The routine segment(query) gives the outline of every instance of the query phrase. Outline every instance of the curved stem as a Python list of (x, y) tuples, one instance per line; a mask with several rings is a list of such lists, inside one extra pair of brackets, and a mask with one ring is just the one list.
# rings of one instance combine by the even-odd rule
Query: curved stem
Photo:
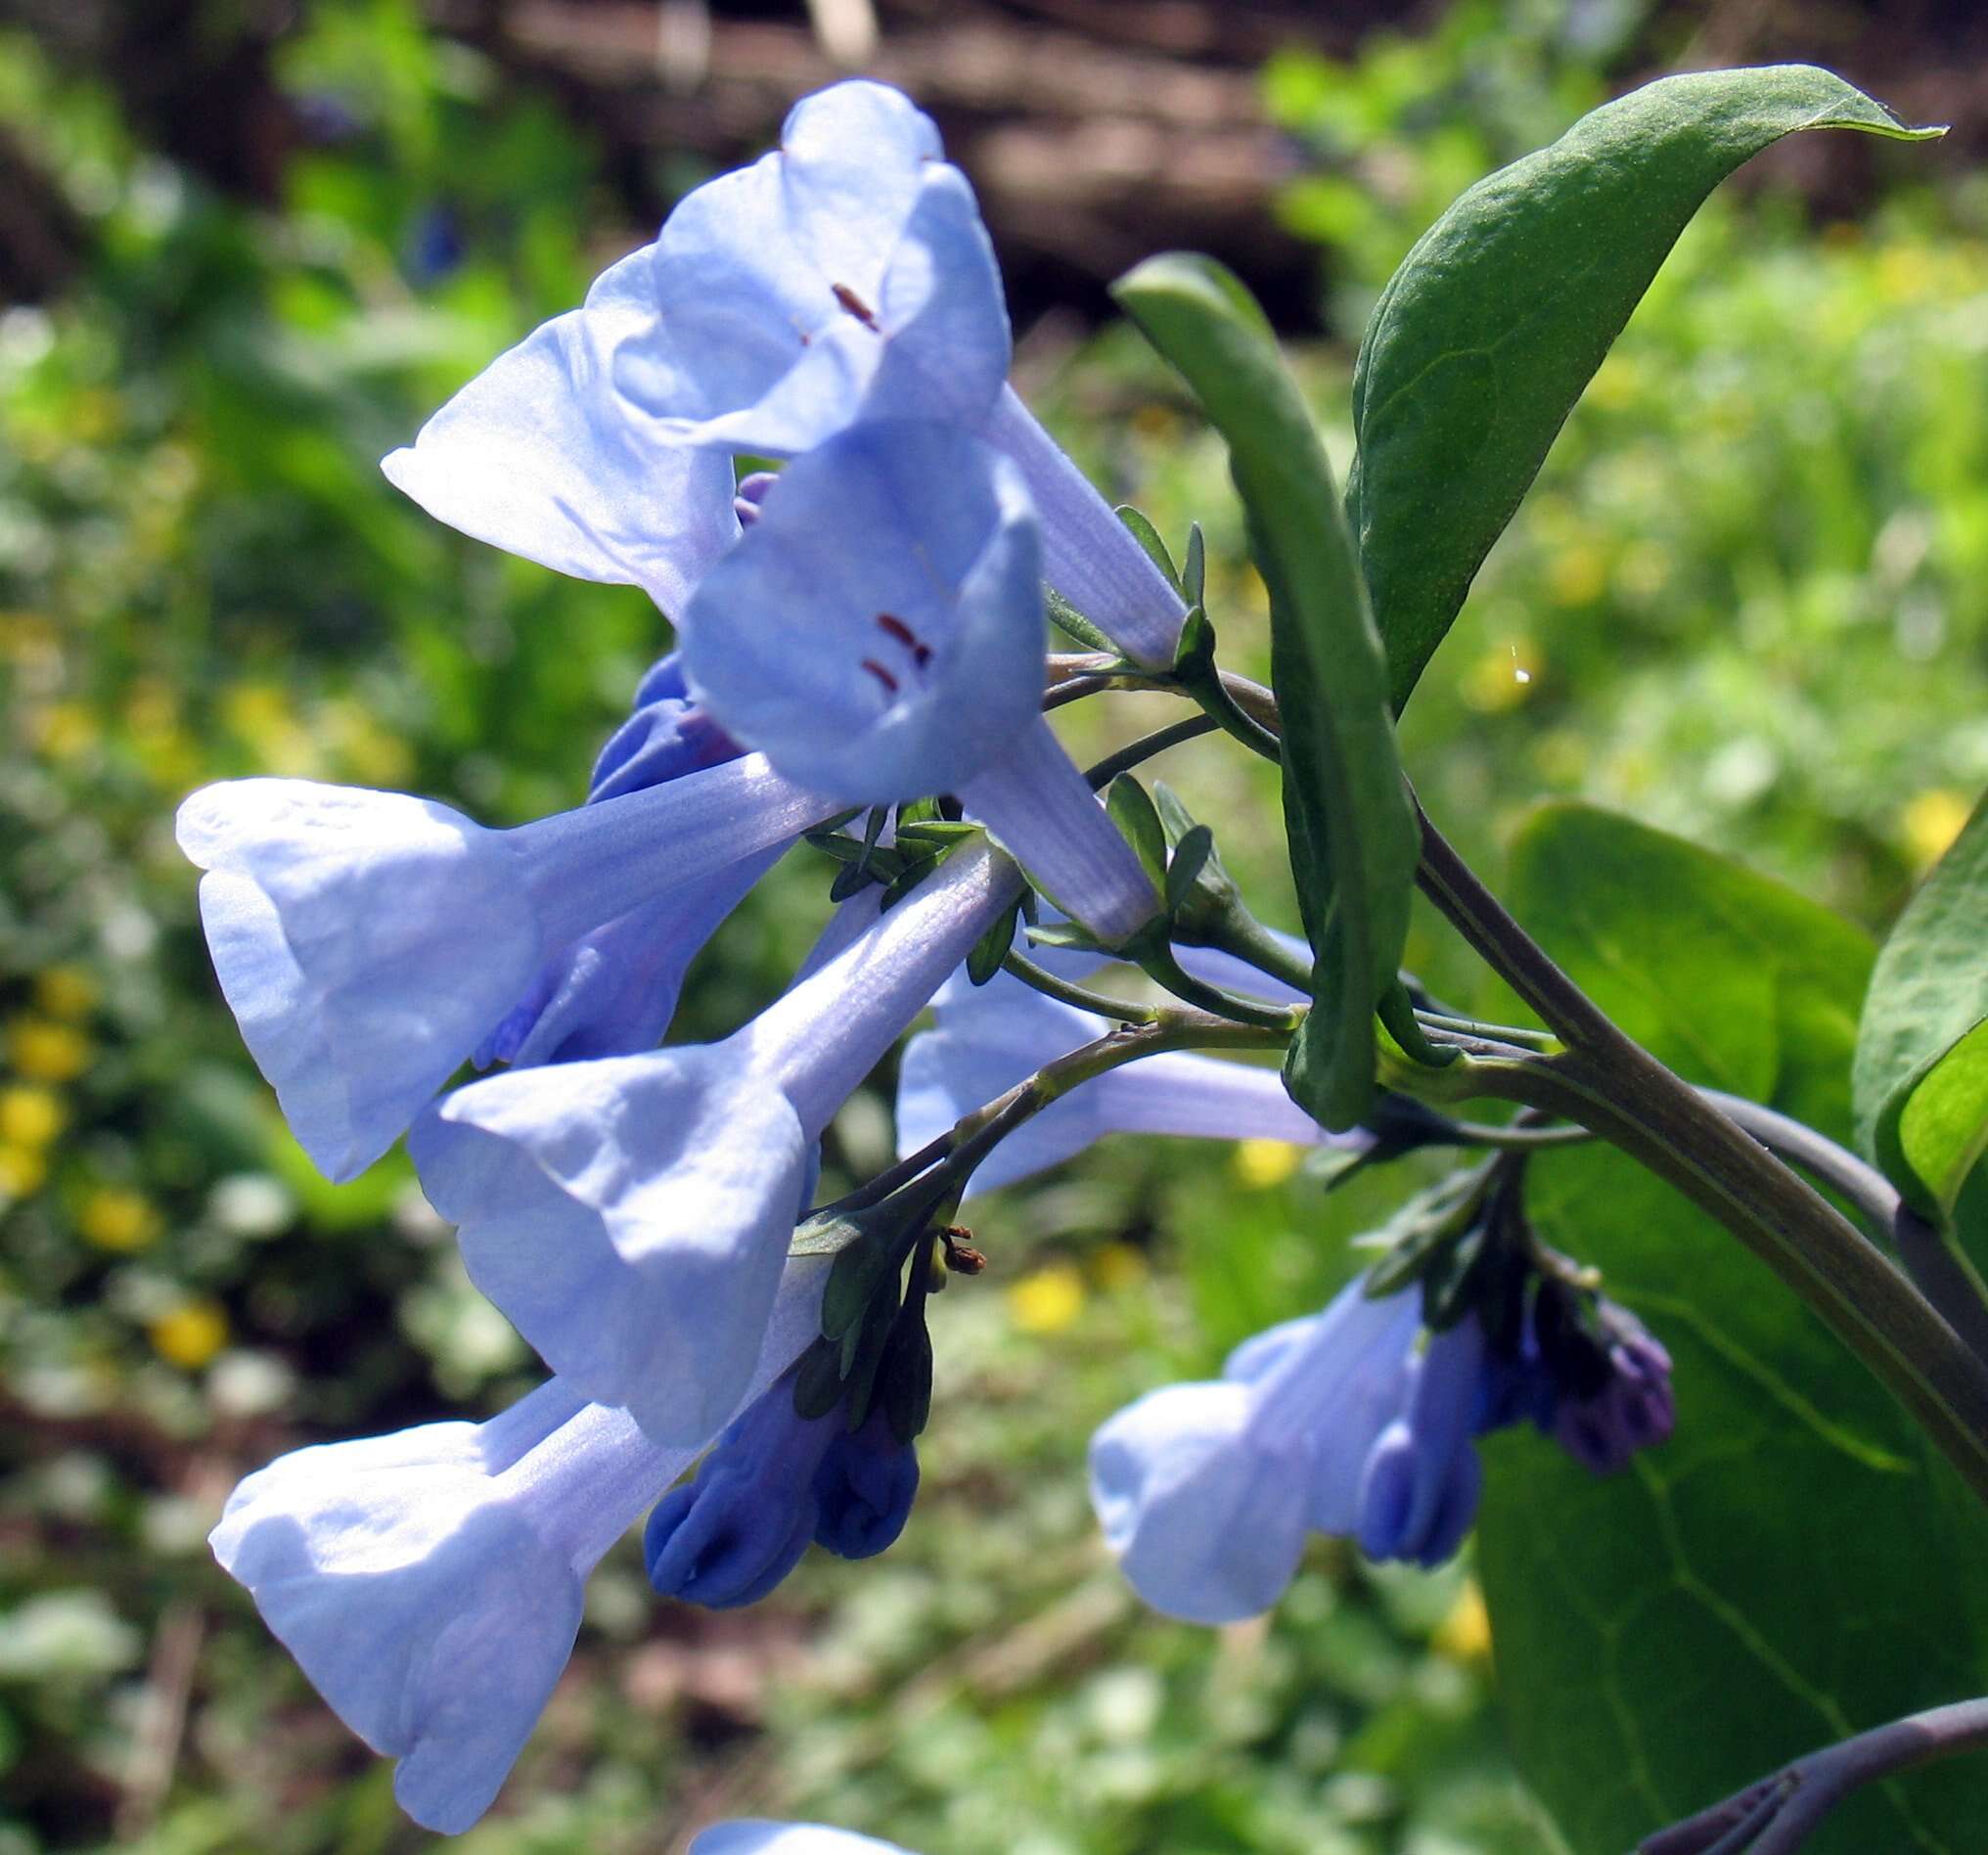
[(1736, 1235), (1821, 1314), (1838, 1335), (1896, 1395), (1984, 1502), (1988, 1504), (1988, 1368), (1906, 1277), (1807, 1183), (1619, 1029), (1522, 929), (1424, 817), (1420, 884), (1445, 915), (1568, 1048), (1557, 1057), (1460, 1063), (1443, 1074), (1462, 1096), (1473, 1076), (1494, 1086), (1484, 1089), (1580, 1121), (1667, 1180)]
[(1204, 1049), (1276, 1049), (1286, 1041), (1285, 1035), (1195, 1011), (1169, 1009), (1146, 1023), (1126, 1024), (1044, 1065), (1020, 1084), (958, 1121), (945, 1140), (949, 1147), (940, 1168), (959, 1189), (998, 1142), (1079, 1084), (1126, 1063), (1171, 1051)]
[(1091, 1014), (1133, 1023), (1151, 1023), (1161, 1015), (1160, 1008), (1117, 999), (1062, 979), (1017, 953), (1011, 952), (1003, 962), (1004, 970), (1042, 994)]
[(1314, 984), (1310, 958), (1288, 948), (1240, 903), (1225, 912), (1212, 934), (1210, 944), (1305, 995), (1310, 993)]
[(1173, 747), (1216, 731), (1217, 724), (1205, 714), (1198, 714), (1155, 731), (1113, 752), (1085, 770), (1085, 776), (1094, 790), (1102, 790), (1121, 773)]
[(1927, 1710), (1863, 1733), (1801, 1758), (1691, 1818), (1657, 1832), (1637, 1845), (1639, 1855), (1791, 1855), (1844, 1798), (1863, 1786), (1918, 1765), (1988, 1745), (1988, 1698), (1977, 1698)]
[(1785, 1160), (1801, 1167), (1847, 1199), (1878, 1233), (1888, 1233), (1907, 1271), (1931, 1303), (1976, 1354), (1988, 1359), (1988, 1305), (1979, 1277), (1940, 1230), (1916, 1213), (1886, 1178), (1863, 1159), (1805, 1124), (1761, 1105), (1702, 1087), (1698, 1092)]

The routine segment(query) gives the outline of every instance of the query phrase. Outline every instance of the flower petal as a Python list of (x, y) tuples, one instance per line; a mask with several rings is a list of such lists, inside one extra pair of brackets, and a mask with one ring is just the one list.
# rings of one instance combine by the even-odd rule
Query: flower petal
[(1275, 1604), (1297, 1568), (1305, 1531), (1306, 1450), (1301, 1437), (1263, 1440), (1253, 1428), (1255, 1401), (1251, 1387), (1220, 1381), (1167, 1386), (1147, 1395), (1107, 1422), (1093, 1437), (1090, 1454), (1091, 1495), (1107, 1541), (1134, 1587), (1152, 1607), (1184, 1620), (1218, 1624), (1256, 1614)]
[(624, 1406), (658, 1442), (701, 1444), (736, 1405), (758, 1356), (811, 1156), (793, 1108), (723, 1047), (686, 1047), (640, 1056), (509, 1071), (457, 1090), (416, 1126), (409, 1143), (429, 1200), (455, 1224), (468, 1272), (556, 1372), (600, 1403)]
[(992, 452), (963, 431), (926, 421), (865, 425), (819, 446), (784, 471), (750, 534), (706, 580), (684, 619), (684, 662), (693, 685), (726, 731), (756, 747), (787, 777), (853, 801), (886, 802), (954, 788), (1004, 752), (1034, 720), (1043, 687), (1043, 639), (1032, 517), (1017, 478)]
[(616, 262), (595, 282), (583, 307), (546, 323), (466, 385), (426, 424), (412, 445), (388, 454), (382, 467), (390, 481), (438, 519), (483, 541), (578, 578), (642, 586), (667, 613), (679, 614), (698, 581), (739, 536), (729, 460), (676, 443), (613, 385), (614, 358), (624, 343), (644, 338), (655, 322), (651, 246)]

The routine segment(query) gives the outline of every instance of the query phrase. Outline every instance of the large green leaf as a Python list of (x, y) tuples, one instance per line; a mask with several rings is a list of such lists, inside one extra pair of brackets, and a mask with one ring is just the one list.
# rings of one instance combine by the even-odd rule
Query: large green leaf
[(1895, 1184), (1924, 1211), (1950, 1214), (1961, 1188), (1988, 1142), (1988, 800), (1984, 800), (1953, 845), (1909, 903), (1882, 948), (1866, 1002), (1855, 1054), (1854, 1090), (1859, 1140)]
[(1376, 1061), (1374, 1018), (1378, 1000), (1394, 983), (1407, 931), (1421, 836), (1403, 780), (1387, 699), (1384, 659), (1327, 459), (1263, 314), (1234, 275), (1207, 258), (1172, 253), (1147, 261), (1118, 282), (1113, 293), (1163, 356), (1183, 375), (1229, 446), (1232, 471), (1247, 517), (1253, 554), (1271, 594), (1274, 677), (1282, 714), (1285, 810), (1303, 921), (1314, 952), (1314, 1008), (1293, 1044), (1285, 1071), (1293, 1096), (1326, 1126), (1340, 1130), (1360, 1120), (1371, 1102)]
[(1482, 180), (1460, 197), (1412, 249), (1377, 303), (1356, 363), (1353, 399), (1359, 454), (1347, 497), (1374, 608), (1388, 656), (1392, 701), (1400, 707), (1456, 615), (1478, 566), (1518, 505), (1563, 422), (1686, 224), (1712, 189), (1752, 155), (1795, 130), (1830, 126), (1922, 138), (1850, 85), (1814, 67), (1785, 66), (1665, 77), (1590, 113), (1553, 145)]
[[(1521, 1766), (1579, 1855), (1611, 1855), (1814, 1745), (1988, 1685), (1988, 1611), (1978, 1568), (1988, 1561), (1988, 1519), (1889, 1397), (1747, 1250), (1661, 1183), (1601, 1148), (1542, 1156), (1531, 1169), (1528, 1202), (1547, 1241), (1604, 1268), (1608, 1288), (1659, 1335), (1675, 1358), (1677, 1434), (1619, 1476), (1597, 1480), (1537, 1435), (1511, 1432), (1491, 1442), (1478, 1549), (1506, 1710)], [(1539, 813), (1516, 845), (1514, 911), (1601, 1003), (1688, 1077), (1750, 1092), (1840, 1138), (1846, 1129), (1854, 1014), (1874, 954), (1863, 935), (1786, 889), (1681, 841), (1583, 807)], [(1818, 1855), (1977, 1850), (1988, 1845), (1988, 1785), (1964, 1762), (1929, 1769), (1858, 1798), (1805, 1847)]]

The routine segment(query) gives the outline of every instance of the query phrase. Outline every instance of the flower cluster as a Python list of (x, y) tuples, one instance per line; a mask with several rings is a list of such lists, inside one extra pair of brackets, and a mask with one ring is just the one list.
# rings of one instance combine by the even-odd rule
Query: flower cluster
[(1424, 1330), (1423, 1292), (1415, 1286), (1377, 1297), (1356, 1278), (1320, 1314), (1284, 1323), (1246, 1340), (1227, 1358), (1220, 1380), (1170, 1385), (1141, 1398), (1102, 1425), (1091, 1446), (1092, 1497), (1107, 1540), (1129, 1579), (1153, 1607), (1186, 1620), (1219, 1624), (1270, 1608), (1293, 1576), (1309, 1531), (1352, 1538), (1369, 1558), (1433, 1566), (1457, 1552), (1472, 1522), (1483, 1482), (1475, 1438), (1528, 1419), (1598, 1474), (1617, 1471), (1637, 1449), (1664, 1441), (1674, 1423), (1669, 1355), (1625, 1309), (1603, 1299), (1595, 1311), (1605, 1337), (1541, 1347), (1538, 1308), (1551, 1303), (1552, 1285), (1542, 1286), (1510, 1346), (1495, 1341), (1475, 1310), (1439, 1333)]
[[(1119, 671), (1165, 678), (1188, 617), (1180, 589), (1042, 431), (1008, 384), (1011, 335), (974, 198), (925, 116), (892, 89), (850, 81), (799, 104), (776, 152), (687, 196), (655, 239), (465, 387), (384, 468), (441, 520), (564, 572), (646, 588), (676, 630), (573, 810), (496, 831), (428, 798), (277, 779), (231, 781), (194, 793), (178, 816), (220, 985), (300, 1145), (332, 1179), (352, 1178), (405, 1136), (426, 1196), (454, 1228), (468, 1274), (545, 1362), (549, 1381), (498, 1417), (299, 1450), (246, 1479), (229, 1502), (212, 1546), (342, 1720), (398, 1766), (396, 1795), (423, 1825), (459, 1832), (488, 1808), (569, 1656), (588, 1571), (646, 1513), (645, 1562), (658, 1594), (712, 1606), (752, 1603), (816, 1545), (852, 1560), (888, 1547), (912, 1507), (932, 1371), (924, 1312), (941, 1230), (966, 1193), (1016, 1181), (1112, 1132), (1288, 1140), (1370, 1159), (1455, 1131), (1424, 1111), (1330, 1136), (1290, 1101), (1275, 1069), (1176, 1048), (1117, 1051), (1083, 983), (1111, 953), (1135, 954), (1189, 1001), (1287, 1034), (1305, 997), (1259, 969), (1304, 973), (1311, 951), (1251, 925), (1242, 952), (1190, 944), (1241, 909), (1204, 841), (1188, 879), (1106, 809), (1044, 721), (1046, 584), (1116, 647)], [(1477, 1500), (1476, 1432), (1528, 1414), (1598, 1470), (1669, 1430), (1668, 1359), (1621, 1315), (1575, 1384), (1545, 1328), (1532, 1351), (1490, 1345), (1472, 1314), (1422, 1346), (1414, 1298), (1348, 1296), (1240, 1350), (1219, 1383), (1158, 1391), (1105, 1426), (1092, 1455), (1101, 1516), (1136, 1586), (1162, 1610), (1210, 1620), (1264, 1608), (1290, 1574), (1307, 1528), (1354, 1534), (1371, 1554), (1431, 1562), (1457, 1548)], [(786, 991), (721, 1042), (663, 1045), (692, 958), (775, 861), (805, 835), (844, 858), (838, 908)], [(824, 1129), (928, 1002), (936, 1018), (902, 1063), (899, 1175), (811, 1215)], [(835, 1831), (733, 1824), (698, 1839), (704, 1855), (883, 1847)], [(1087, 952), (1037, 945), (1001, 974), (1017, 909), (1038, 890)], [(1029, 1079), (1093, 1048), (1106, 1056), (1030, 1097)]]

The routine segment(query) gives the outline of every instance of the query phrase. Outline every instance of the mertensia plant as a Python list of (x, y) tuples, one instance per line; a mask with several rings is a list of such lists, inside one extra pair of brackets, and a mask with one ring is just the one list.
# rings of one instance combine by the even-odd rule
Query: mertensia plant
[[(1417, 806), (1394, 723), (1567, 416), (1692, 213), (1734, 167), (1798, 130), (1920, 136), (1833, 75), (1789, 67), (1668, 78), (1617, 101), (1463, 196), (1413, 249), (1374, 311), (1352, 387), (1357, 461), (1343, 497), (1264, 318), (1236, 279), (1205, 258), (1157, 255), (1119, 282), (1116, 296), (1222, 435), (1271, 608), (1273, 688), (1225, 669), (1199, 531), (1169, 541), (1097, 493), (1016, 394), (1002, 281), (969, 183), (912, 102), (878, 83), (842, 82), (798, 104), (775, 152), (700, 187), (568, 312), (497, 358), (384, 464), (388, 479), (443, 522), (564, 573), (646, 589), (674, 632), (573, 810), (499, 831), (426, 798), (266, 778), (206, 787), (179, 812), (219, 982), (298, 1141), (331, 1179), (351, 1178), (403, 1139), (474, 1281), (543, 1359), (546, 1383), (505, 1413), (286, 1455), (236, 1490), (212, 1544), (334, 1709), (397, 1770), (401, 1805), (430, 1829), (466, 1830), (496, 1796), (571, 1652), (588, 1571), (637, 1522), (657, 1593), (719, 1608), (764, 1598), (814, 1545), (851, 1560), (884, 1551), (911, 1517), (947, 1280), (982, 1270), (961, 1205), (1117, 1132), (1313, 1145), (1332, 1178), (1430, 1153), (1351, 1286), (1239, 1346), (1215, 1380), (1154, 1386), (1091, 1439), (1087, 1473), (1103, 1538), (1147, 1605), (1203, 1626), (1273, 1610), (1315, 1534), (1423, 1567), (1476, 1545), (1518, 1758), (1575, 1849), (1981, 1848), (1988, 1795), (1961, 1762), (1898, 1786), (1889, 1775), (1988, 1736), (1978, 1578), (1988, 1535), (1988, 1304), (1965, 1247), (1963, 1189), (1988, 1138), (1988, 830), (1977, 815), (1877, 954), (1821, 908), (1687, 844), (1581, 807), (1537, 814), (1496, 897)], [(835, 912), (790, 987), (720, 1043), (664, 1044), (691, 960), (779, 857), (815, 857)], [(1278, 765), (1302, 937), (1259, 921), (1204, 818), (1145, 763), (1211, 734)], [(904, 1034), (897, 1164), (836, 1201), (817, 1203), (818, 1143), (844, 1102)], [(1519, 1002), (1509, 1024), (1460, 1015), (1401, 969), (1417, 888)], [(1173, 695), (1177, 720), (1085, 769), (1053, 718), (1126, 690)], [(736, 1822), (705, 1832), (704, 1853), (881, 1847), (840, 1830)]]

